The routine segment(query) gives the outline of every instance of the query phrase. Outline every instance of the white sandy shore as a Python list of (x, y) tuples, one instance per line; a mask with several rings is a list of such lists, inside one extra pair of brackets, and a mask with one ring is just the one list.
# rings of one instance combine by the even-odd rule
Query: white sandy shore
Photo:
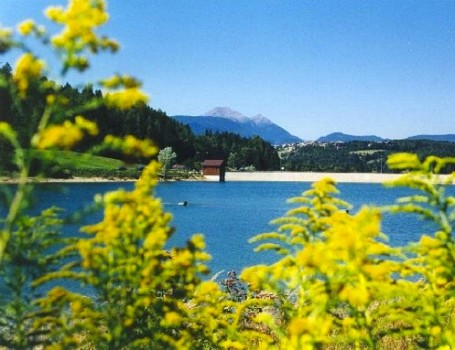
[(339, 183), (381, 183), (393, 180), (400, 176), (399, 174), (364, 173), (331, 173), (309, 172), (287, 172), (278, 171), (274, 172), (227, 172), (225, 178), (226, 181), (272, 181), (295, 182), (314, 182), (328, 177), (333, 179)]
[[(112, 178), (92, 177), (88, 178), (84, 177), (76, 177), (68, 179), (54, 179), (50, 178), (44, 179), (40, 179), (30, 178), (29, 181), (35, 183), (97, 183), (97, 182), (101, 183), (110, 182), (132, 182), (137, 181), (132, 179), (116, 179)], [(13, 183), (11, 184), (17, 183), (18, 180), (4, 177), (0, 177), (0, 183)]]
[[(284, 172), (277, 171), (273, 172), (226, 172), (225, 181), (263, 181), (302, 182), (315, 182), (325, 178), (330, 178), (339, 183), (382, 183), (395, 180), (401, 176), (401, 174), (368, 173), (332, 173), (310, 172)], [(209, 177), (206, 176), (206, 180), (215, 181), (219, 180), (217, 176)], [(440, 175), (440, 181), (446, 181), (449, 175)]]

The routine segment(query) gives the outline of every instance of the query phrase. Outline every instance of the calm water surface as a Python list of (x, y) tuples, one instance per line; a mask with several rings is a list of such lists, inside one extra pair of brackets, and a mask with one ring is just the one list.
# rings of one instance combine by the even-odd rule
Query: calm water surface
[[(221, 270), (240, 269), (248, 265), (273, 262), (276, 256), (271, 253), (253, 253), (254, 245), (248, 244), (248, 239), (257, 234), (274, 230), (275, 226), (271, 225), (270, 221), (281, 216), (293, 206), (285, 202), (288, 198), (300, 195), (304, 191), (310, 188), (311, 183), (273, 182), (228, 182), (224, 183), (208, 182), (175, 182), (171, 183), (160, 183), (156, 191), (158, 197), (162, 198), (165, 209), (173, 214), (173, 225), (176, 230), (168, 245), (182, 245), (193, 233), (204, 233), (208, 250), (213, 258), (209, 265), (214, 273)], [(130, 183), (83, 183), (59, 185), (51, 184), (39, 185), (38, 197), (35, 210), (53, 205), (63, 208), (69, 213), (80, 209), (89, 204), (95, 194), (121, 188), (130, 189), (134, 185)], [(356, 212), (364, 204), (384, 205), (393, 203), (395, 198), (410, 193), (402, 189), (387, 189), (379, 184), (339, 184), (340, 197), (353, 205), (352, 213)], [(383, 231), (388, 234), (392, 245), (402, 245), (412, 241), (416, 241), (421, 233), (428, 232), (431, 228), (411, 216), (385, 216), (383, 223)], [(95, 222), (101, 218), (101, 212), (84, 219), (88, 223)], [(185, 200), (189, 203), (186, 207), (177, 204)], [(68, 231), (77, 232), (77, 227), (70, 227)], [(449, 191), (455, 195), (453, 186)]]

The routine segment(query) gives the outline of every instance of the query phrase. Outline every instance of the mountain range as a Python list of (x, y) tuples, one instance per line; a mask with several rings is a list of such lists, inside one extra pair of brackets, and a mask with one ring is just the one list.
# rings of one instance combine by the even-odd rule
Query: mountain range
[[(248, 117), (239, 112), (227, 107), (217, 107), (200, 116), (180, 115), (171, 116), (176, 120), (184, 124), (188, 125), (195, 134), (200, 135), (208, 131), (217, 132), (232, 132), (244, 137), (251, 137), (256, 135), (273, 144), (278, 145), (290, 143), (298, 143), (304, 141), (300, 138), (293, 135), (286, 130), (260, 114), (256, 115), (252, 117)], [(315, 142), (344, 142), (357, 141), (384, 142), (390, 140), (374, 135), (359, 136), (346, 134), (339, 132), (335, 132), (319, 138)], [(427, 140), (455, 142), (455, 134), (434, 135), (422, 134), (405, 138), (411, 140)]]
[(198, 135), (203, 134), (207, 131), (217, 132), (232, 132), (244, 137), (251, 137), (256, 135), (273, 144), (278, 145), (288, 143), (297, 143), (303, 141), (299, 137), (292, 135), (287, 131), (260, 114), (254, 116), (250, 118), (228, 107), (217, 107), (200, 116), (177, 115), (171, 117), (178, 121), (189, 126), (194, 133)]

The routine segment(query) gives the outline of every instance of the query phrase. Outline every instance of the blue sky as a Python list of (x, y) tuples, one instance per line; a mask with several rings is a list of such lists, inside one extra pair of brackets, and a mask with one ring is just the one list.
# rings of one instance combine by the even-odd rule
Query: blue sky
[[(302, 139), (312, 139), (337, 131), (357, 135), (376, 135), (389, 138), (402, 138), (418, 134), (433, 134), (454, 133), (455, 97), (455, 1), (347, 0), (297, 0), (179, 0), (111, 0), (108, 4), (111, 19), (100, 31), (120, 40), (123, 49), (116, 55), (105, 54), (94, 63), (89, 78), (105, 77), (115, 72), (129, 73), (141, 78), (151, 98), (150, 105), (169, 114), (200, 115), (217, 106), (228, 106), (248, 116), (262, 114)], [(9, 27), (22, 18), (32, 17), (45, 24), (41, 10), (48, 5), (66, 3), (58, 0), (0, 0), (0, 23)]]

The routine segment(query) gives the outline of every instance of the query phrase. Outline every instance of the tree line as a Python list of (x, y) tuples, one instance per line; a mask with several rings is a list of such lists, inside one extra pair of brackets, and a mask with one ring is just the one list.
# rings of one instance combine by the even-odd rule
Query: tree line
[[(169, 146), (176, 154), (176, 162), (185, 166), (190, 169), (200, 169), (201, 163), (206, 159), (224, 159), (234, 170), (247, 167), (258, 170), (279, 170), (280, 161), (276, 149), (269, 143), (259, 137), (247, 138), (228, 132), (207, 132), (203, 135), (195, 135), (187, 125), (182, 124), (167, 116), (165, 112), (154, 109), (144, 103), (127, 110), (111, 108), (105, 105), (101, 105), (84, 114), (85, 118), (94, 121), (98, 125), (99, 133), (94, 137), (84, 139), (78, 145), (75, 151), (84, 152), (91, 152), (110, 157), (129, 161), (122, 152), (93, 148), (108, 135), (120, 137), (131, 135), (141, 139), (151, 139), (161, 150)], [(26, 142), (31, 139), (33, 130), (36, 130), (37, 124), (44, 108), (43, 90), (30, 86), (26, 104), (19, 105), (14, 103), (14, 97), (15, 91), (11, 91), (12, 84), (1, 84), (0, 89), (0, 121), (6, 121), (19, 131), (22, 147), (27, 148)], [(60, 94), (66, 98), (69, 107), (80, 106), (85, 104), (97, 97), (103, 98), (102, 91), (93, 89), (91, 85), (78, 89), (68, 83), (60, 87)], [(12, 147), (5, 141), (0, 141), (0, 154), (3, 160), (1, 165), (4, 170), (14, 170), (15, 166), (12, 161), (6, 161), (12, 151)], [(11, 66), (7, 63), (0, 67), (0, 74), (4, 81), (11, 80), (12, 74)], [(49, 85), (56, 85), (53, 81)]]

